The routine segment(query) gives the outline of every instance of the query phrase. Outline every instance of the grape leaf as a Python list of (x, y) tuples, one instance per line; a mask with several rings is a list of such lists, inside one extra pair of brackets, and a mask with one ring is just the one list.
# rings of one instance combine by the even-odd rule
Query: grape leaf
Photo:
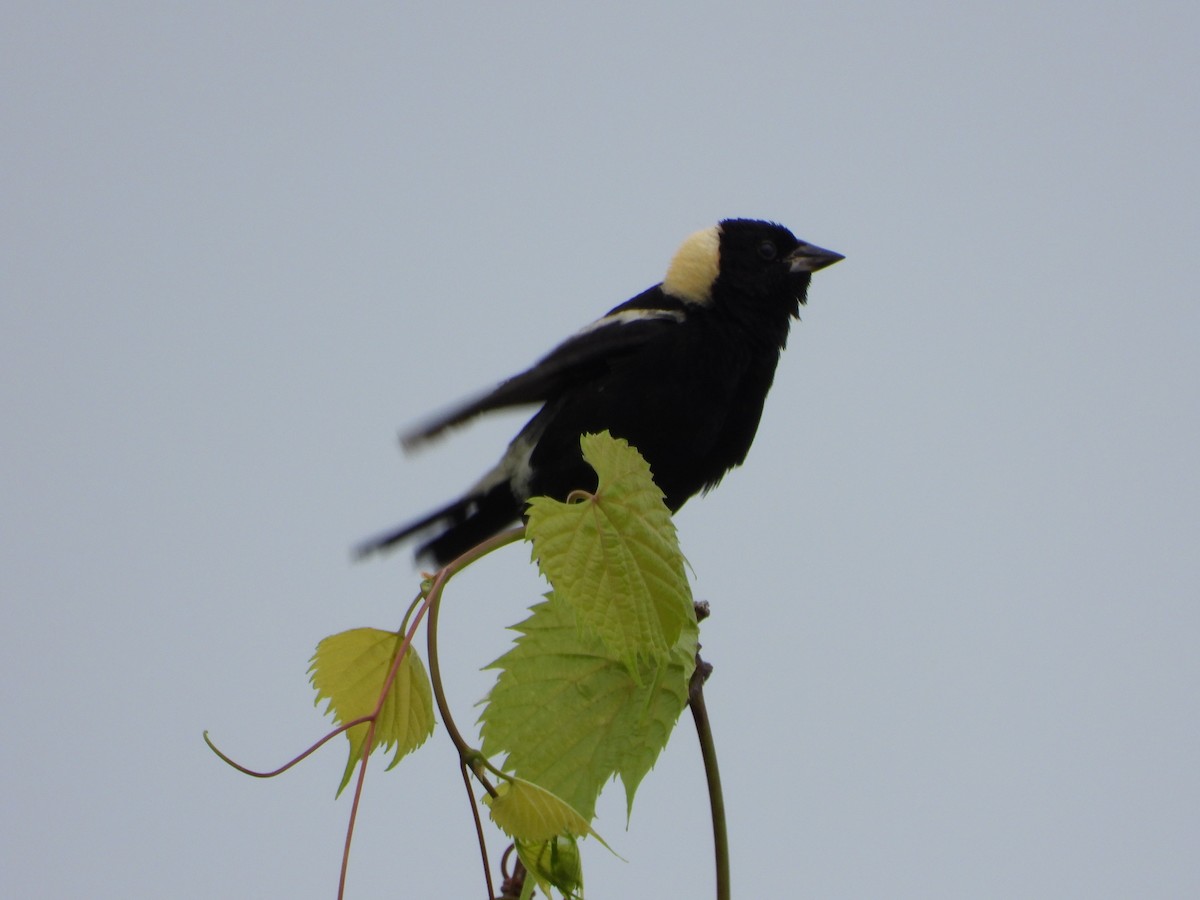
[[(339, 724), (370, 715), (376, 707), (387, 676), (403, 640), (403, 635), (373, 628), (358, 628), (327, 637), (319, 643), (310, 665), (310, 679), (317, 694), (314, 705), (328, 697), (325, 714), (332, 714), (335, 722)], [(434, 723), (431, 686), (421, 660), (410, 645), (406, 651), (376, 721), (374, 745), (386, 751), (394, 747), (394, 755), (387, 768), (393, 768), (402, 757), (418, 747), (431, 735)], [(362, 723), (345, 731), (350, 747), (348, 760), (337, 794), (347, 786), (357, 763), (361, 760), (370, 723)]]
[(544, 788), (520, 778), (512, 778), (499, 784), (495, 798), (489, 795), (484, 798), (494, 822), (512, 838), (529, 843), (547, 842), (561, 834), (579, 837), (594, 833), (587, 819), (563, 800)]
[(698, 628), (693, 617), (676, 642), (666, 663), (657, 667), (645, 662), (636, 674), (612, 655), (596, 636), (580, 631), (573, 607), (554, 596), (532, 608), (530, 617), (513, 629), (520, 633), (513, 648), (489, 667), (501, 670), (480, 717), (483, 753), (488, 756), (506, 754), (504, 768), (555, 793), (590, 820), (599, 791), (615, 775), (621, 776), (629, 809), (637, 787), (657, 759), (688, 699), (688, 689), (698, 646)]
[(560, 599), (573, 605), (584, 629), (595, 634), (611, 654), (624, 663), (636, 675), (643, 660), (662, 662), (669, 656), (685, 624), (693, 616), (690, 590), (670, 513), (643, 457), (625, 441), (603, 433), (581, 437), (582, 455), (598, 475), (598, 491), (579, 502), (565, 503), (542, 497), (529, 502), (527, 533), (540, 568)]
[(582, 898), (583, 880), (582, 862), (577, 839), (569, 835), (559, 835), (549, 840), (540, 842), (513, 841), (519, 858), (525, 866), (529, 880), (541, 888), (548, 898), (552, 896), (550, 888), (557, 888), (567, 900), (578, 900)]

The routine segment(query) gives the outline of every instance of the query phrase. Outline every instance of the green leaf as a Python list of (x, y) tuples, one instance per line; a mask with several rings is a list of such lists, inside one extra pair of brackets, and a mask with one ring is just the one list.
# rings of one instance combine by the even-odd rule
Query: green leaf
[(492, 820), (512, 838), (529, 843), (547, 842), (560, 835), (580, 837), (595, 833), (586, 819), (566, 802), (544, 788), (520, 778), (511, 778), (498, 785), (496, 797), (485, 796), (484, 801), (489, 808)]
[[(551, 897), (551, 887), (559, 890), (565, 898), (572, 900), (582, 899), (583, 878), (582, 863), (577, 838), (567, 835), (559, 835), (545, 842), (526, 842), (515, 839), (514, 843), (518, 856), (527, 870), (529, 881), (541, 888), (547, 897)], [(526, 889), (532, 886), (527, 882)]]
[(688, 689), (698, 646), (698, 628), (693, 617), (675, 644), (666, 663), (657, 667), (645, 662), (636, 674), (612, 655), (597, 637), (580, 631), (573, 607), (554, 596), (532, 608), (530, 617), (514, 628), (520, 633), (513, 648), (489, 667), (501, 670), (481, 716), (482, 750), (486, 756), (506, 755), (505, 768), (556, 793), (590, 820), (601, 788), (615, 775), (621, 776), (629, 808), (638, 785), (657, 759), (688, 699)]
[[(310, 665), (310, 679), (317, 694), (314, 704), (328, 697), (325, 714), (331, 714), (338, 725), (369, 715), (376, 709), (388, 675), (403, 641), (403, 634), (371, 628), (357, 628), (328, 637), (319, 643)], [(424, 743), (433, 730), (432, 692), (426, 671), (419, 657), (410, 646), (405, 653), (376, 720), (373, 747), (394, 748), (394, 755), (387, 768), (391, 769), (404, 756)], [(349, 757), (337, 794), (347, 786), (357, 763), (361, 761), (370, 723), (362, 723), (345, 731), (350, 746)]]
[(535, 498), (529, 505), (527, 532), (540, 568), (560, 599), (573, 605), (584, 629), (597, 636), (609, 653), (636, 673), (642, 660), (662, 662), (669, 656), (685, 624), (693, 617), (691, 596), (670, 513), (644, 459), (627, 442), (604, 433), (581, 437), (582, 454), (598, 475), (597, 493), (577, 502), (563, 503), (547, 498)]
[(590, 820), (601, 788), (616, 775), (623, 780), (628, 808), (639, 784), (656, 760), (686, 703), (699, 640), (694, 609), (670, 514), (643, 458), (625, 442), (604, 433), (581, 438), (583, 456), (598, 474), (598, 489), (581, 502), (560, 503), (542, 498), (531, 502), (528, 528), (536, 559), (555, 590), (519, 626), (514, 648), (490, 666), (501, 670), (480, 719), (484, 755), (504, 755), (504, 768), (556, 794)]

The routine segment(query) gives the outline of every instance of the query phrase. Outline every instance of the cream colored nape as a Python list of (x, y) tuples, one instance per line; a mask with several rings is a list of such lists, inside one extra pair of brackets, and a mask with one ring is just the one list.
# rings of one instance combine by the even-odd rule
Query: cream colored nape
[(687, 302), (705, 305), (711, 301), (713, 284), (719, 274), (721, 227), (715, 225), (692, 234), (684, 241), (673, 257), (662, 285), (665, 292)]

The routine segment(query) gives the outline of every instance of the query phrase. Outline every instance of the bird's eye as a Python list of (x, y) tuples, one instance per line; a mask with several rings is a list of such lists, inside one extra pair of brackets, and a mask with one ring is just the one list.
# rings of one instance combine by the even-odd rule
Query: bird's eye
[(761, 259), (765, 261), (771, 261), (775, 259), (777, 255), (777, 249), (774, 243), (769, 240), (763, 240), (758, 247), (758, 253)]

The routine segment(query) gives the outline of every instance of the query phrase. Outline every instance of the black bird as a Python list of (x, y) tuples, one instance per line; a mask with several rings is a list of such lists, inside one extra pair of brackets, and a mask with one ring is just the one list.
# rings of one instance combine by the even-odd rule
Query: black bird
[(549, 496), (562, 500), (574, 489), (595, 490), (597, 477), (581, 456), (580, 435), (605, 430), (635, 446), (646, 459), (672, 513), (695, 494), (708, 491), (747, 457), (792, 319), (798, 318), (813, 272), (844, 259), (842, 255), (801, 241), (780, 224), (731, 218), (688, 237), (673, 258), (664, 280), (583, 328), (526, 371), (500, 383), (494, 390), (435, 417), (401, 436), (404, 449), (413, 448), (451, 428), (490, 410), (537, 404), (540, 408), (513, 440), (499, 463), (460, 498), (416, 521), (361, 544), (359, 556), (388, 548), (418, 533), (437, 530), (417, 551), (418, 557), (442, 565), (521, 518), (530, 497)]

